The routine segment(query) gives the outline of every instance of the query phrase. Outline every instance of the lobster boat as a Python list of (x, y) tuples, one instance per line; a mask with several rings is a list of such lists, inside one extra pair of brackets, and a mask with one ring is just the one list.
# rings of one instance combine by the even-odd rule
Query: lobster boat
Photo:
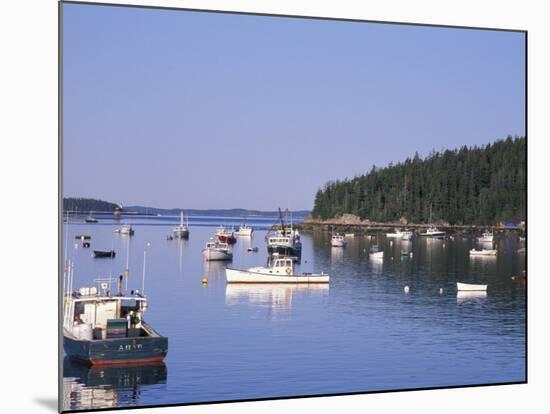
[(329, 283), (330, 279), (329, 275), (324, 273), (319, 274), (309, 273), (294, 273), (293, 259), (285, 257), (282, 258), (276, 257), (268, 267), (255, 267), (244, 270), (226, 268), (226, 275), (227, 283)]
[(216, 230), (216, 235), (219, 241), (223, 243), (226, 243), (230, 245), (236, 243), (236, 238), (233, 231), (231, 231), (227, 230), (224, 226), (219, 226)]
[[(147, 300), (145, 296), (137, 291), (132, 291), (130, 295), (122, 293), (122, 283), (123, 275), (118, 277), (118, 292), (112, 295), (110, 286), (113, 279), (97, 279), (97, 287), (83, 287), (75, 291), (66, 291), (64, 297), (63, 344), (65, 352), (70, 359), (88, 365), (99, 366), (161, 363), (167, 354), (168, 348), (168, 338), (161, 335), (143, 320), (143, 315), (147, 307)], [(67, 284), (72, 285), (70, 278)]]
[(210, 261), (219, 261), (232, 260), (233, 256), (233, 250), (231, 246), (227, 243), (222, 242), (214, 239), (210, 239), (206, 244), (202, 252), (205, 260)]

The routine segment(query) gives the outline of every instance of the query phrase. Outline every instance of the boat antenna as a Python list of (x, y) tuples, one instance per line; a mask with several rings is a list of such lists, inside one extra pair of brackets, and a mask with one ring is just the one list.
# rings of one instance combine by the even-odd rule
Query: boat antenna
[(127, 251), (126, 260), (125, 279), (125, 289), (127, 292), (128, 288), (129, 270), (129, 258), (130, 240), (130, 236), (128, 233), (127, 240)]
[(147, 249), (150, 245), (150, 243), (148, 242), (145, 249), (144, 250), (143, 262), (142, 281), (142, 285), (141, 294), (144, 295), (144, 288), (146, 269), (146, 259)]

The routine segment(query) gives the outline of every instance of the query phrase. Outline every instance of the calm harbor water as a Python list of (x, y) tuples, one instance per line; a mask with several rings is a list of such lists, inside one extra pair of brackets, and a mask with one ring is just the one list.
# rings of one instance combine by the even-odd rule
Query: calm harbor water
[[(64, 409), (83, 409), (241, 399), (520, 381), (525, 380), (525, 282), (520, 275), (525, 266), (525, 255), (517, 252), (523, 245), (513, 233), (497, 238), (498, 257), (469, 257), (468, 251), (477, 244), (471, 239), (438, 240), (418, 238), (410, 242), (387, 239), (381, 232), (373, 240), (357, 236), (344, 248), (330, 248), (330, 233), (302, 233), (303, 252), (298, 271), (327, 271), (331, 277), (330, 286), (244, 285), (226, 285), (224, 267), (245, 268), (266, 263), (265, 229), (277, 219), (249, 219), (248, 223), (257, 229), (252, 238), (238, 238), (232, 263), (204, 262), (201, 251), (217, 225), (231, 223), (241, 218), (190, 218), (190, 240), (166, 240), (178, 218), (132, 217), (117, 223), (109, 219), (93, 224), (71, 222), (68, 228), (68, 254), (75, 262), (74, 287), (91, 286), (95, 278), (121, 275), (129, 262), (129, 289), (141, 288), (143, 253), (148, 243), (145, 291), (150, 305), (144, 317), (157, 331), (169, 338), (169, 351), (164, 365), (108, 368), (88, 368), (64, 359)], [(457, 296), (456, 281), (489, 284), (487, 296)], [(112, 232), (117, 226), (129, 222), (134, 223), (135, 235), (130, 238)], [(367, 258), (371, 244), (379, 244), (385, 252), (383, 260), (374, 261)], [(93, 259), (92, 250), (116, 250), (116, 259)], [(74, 236), (81, 234), (91, 235), (91, 247), (84, 250)], [(258, 253), (247, 252), (247, 247), (259, 247)], [(413, 252), (413, 256), (402, 256), (401, 250)], [(208, 278), (208, 285), (201, 284), (203, 276)], [(405, 285), (411, 287), (408, 295), (403, 291)]]

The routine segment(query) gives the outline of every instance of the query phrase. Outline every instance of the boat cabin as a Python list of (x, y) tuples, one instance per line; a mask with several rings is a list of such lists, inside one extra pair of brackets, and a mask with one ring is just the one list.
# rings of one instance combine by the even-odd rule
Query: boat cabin
[(76, 339), (85, 340), (102, 340), (114, 338), (138, 337), (151, 335), (142, 323), (142, 318), (147, 306), (147, 298), (137, 291), (132, 291), (130, 295), (121, 295), (122, 275), (118, 282), (118, 294), (112, 296), (110, 286), (113, 279), (97, 279), (98, 287), (84, 287), (72, 292), (67, 292), (65, 296), (64, 313), (64, 329), (71, 333)]
[(292, 257), (279, 257), (278, 258), (276, 254), (271, 260), (268, 268), (260, 268), (262, 269), (266, 269), (262, 271), (268, 270), (266, 273), (268, 273), (285, 275), (289, 275), (293, 274), (293, 261)]

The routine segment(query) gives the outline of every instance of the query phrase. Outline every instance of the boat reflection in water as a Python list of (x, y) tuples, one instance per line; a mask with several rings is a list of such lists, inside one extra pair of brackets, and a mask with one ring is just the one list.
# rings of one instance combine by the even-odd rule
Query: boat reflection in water
[(149, 365), (115, 366), (88, 366), (76, 363), (65, 357), (63, 364), (63, 404), (64, 410), (82, 410), (143, 405), (140, 401), (141, 394), (148, 388), (159, 388), (154, 386), (167, 383), (167, 369), (164, 363)]
[(276, 284), (254, 283), (229, 283), (226, 285), (225, 296), (227, 305), (233, 305), (245, 303), (270, 308), (275, 311), (284, 310), (290, 310), (292, 305), (293, 296), (297, 298), (303, 295), (308, 295), (313, 294), (318, 295), (328, 294), (329, 288), (329, 284), (314, 283), (310, 284), (286, 284), (282, 283)]
[(469, 302), (484, 302), (487, 297), (487, 292), (485, 291), (457, 291), (457, 304), (460, 305)]

